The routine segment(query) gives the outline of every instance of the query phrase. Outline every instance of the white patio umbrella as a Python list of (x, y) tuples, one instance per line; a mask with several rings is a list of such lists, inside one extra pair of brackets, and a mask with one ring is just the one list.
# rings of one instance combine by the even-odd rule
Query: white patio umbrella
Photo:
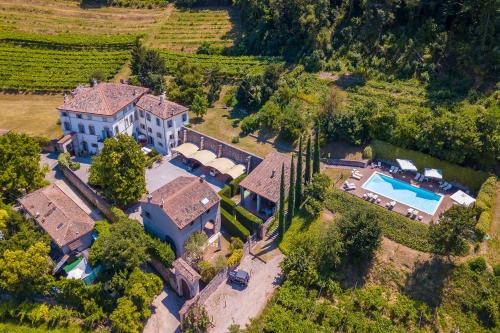
[(437, 179), (441, 179), (443, 178), (442, 171), (443, 170), (430, 168), (425, 168), (424, 173), (424, 177), (429, 178)]
[(449, 197), (451, 198), (451, 199), (461, 205), (467, 207), (471, 206), (476, 200), (472, 197), (461, 190), (459, 190)]
[(404, 171), (408, 171), (417, 172), (418, 170), (411, 160), (401, 159), (396, 159), (396, 161), (401, 169)]

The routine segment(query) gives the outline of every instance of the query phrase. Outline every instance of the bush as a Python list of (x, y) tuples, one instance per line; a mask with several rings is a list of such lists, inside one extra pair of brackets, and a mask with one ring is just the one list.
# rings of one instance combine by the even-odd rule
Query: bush
[(231, 237), (230, 250), (231, 251), (237, 250), (238, 249), (242, 249), (244, 244), (242, 240), (239, 238), (235, 237)]
[(368, 160), (372, 160), (373, 158), (373, 153), (372, 148), (371, 146), (367, 146), (363, 149), (362, 156), (363, 158)]
[(231, 198), (239, 193), (239, 185), (242, 180), (246, 177), (246, 174), (243, 174), (238, 177), (232, 180), (229, 185), (231, 189)]
[(480, 215), (478, 222), (476, 225), (476, 229), (478, 233), (482, 236), (488, 234), (491, 222), (492, 222), (492, 216), (490, 212), (491, 211), (483, 211)]
[(236, 206), (235, 211), (236, 219), (246, 228), (252, 232), (256, 231), (262, 223), (262, 221), (258, 218), (242, 207), (240, 206)]
[(206, 261), (200, 261), (198, 264), (199, 272), (200, 270), (201, 280), (205, 283), (207, 283), (211, 281), (216, 274), (216, 270), (215, 268), (210, 262)]
[(66, 152), (64, 153), (59, 154), (58, 158), (58, 162), (60, 166), (61, 165), (69, 168), (74, 171), (79, 169), (80, 167), (80, 163), (72, 161), (69, 153)]
[(230, 185), (226, 185), (218, 192), (219, 196), (224, 196), (228, 198), (230, 198), (232, 197), (231, 193), (231, 189)]
[(158, 238), (150, 234), (146, 233), (149, 242), (148, 249), (148, 253), (152, 256), (158, 260), (167, 268), (171, 267), (171, 263), (175, 260), (175, 255), (172, 247), (168, 244), (162, 241)]
[(428, 167), (442, 169), (445, 178), (449, 181), (455, 181), (464, 185), (465, 185), (474, 191), (478, 190), (488, 177), (488, 172), (474, 170), (470, 168), (463, 167), (447, 162), (438, 159), (426, 154), (411, 150), (398, 147), (382, 141), (374, 140), (371, 144), (374, 158), (385, 160), (394, 160), (398, 158), (409, 159), (413, 161), (417, 168), (422, 169)]
[(485, 211), (491, 209), (492, 205), (493, 205), (493, 201), (496, 195), (497, 184), (497, 180), (495, 176), (491, 176), (483, 183), (478, 193), (476, 200), (476, 207), (481, 211)]
[(227, 263), (228, 267), (232, 267), (233, 268), (239, 264), (243, 256), (243, 249), (236, 249), (236, 251), (235, 249), (229, 258), (228, 257)]
[(223, 209), (221, 209), (221, 219), (222, 225), (225, 229), (231, 236), (238, 237), (243, 241), (246, 241), (247, 238), (250, 234), (250, 232), (234, 218), (234, 216)]
[(486, 270), (486, 262), (484, 258), (482, 257), (478, 257), (469, 261), (468, 264), (469, 268), (473, 271), (478, 273), (482, 272)]
[(258, 129), (259, 128), (259, 124), (260, 122), (258, 116), (255, 114), (251, 114), (253, 115), (248, 116), (241, 121), (240, 127), (242, 131), (244, 134), (248, 134), (252, 133)]
[(240, 139), (239, 136), (235, 136), (233, 137), (232, 137), (231, 141), (234, 145), (235, 144), (239, 143)]
[(237, 205), (236, 204), (236, 203), (229, 198), (224, 196), (221, 196), (221, 208), (225, 210), (231, 214), (232, 216), (234, 213), (234, 211)]
[(493, 266), (493, 271), (495, 276), (500, 276), (500, 264), (497, 264)]

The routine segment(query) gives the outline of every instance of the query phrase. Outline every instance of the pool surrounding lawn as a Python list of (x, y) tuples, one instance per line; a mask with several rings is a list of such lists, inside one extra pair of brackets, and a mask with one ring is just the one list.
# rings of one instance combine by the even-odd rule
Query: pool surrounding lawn
[(375, 171), (371, 176), (362, 186), (362, 188), (396, 201), (431, 215), (435, 213), (443, 198), (441, 195), (412, 185), (406, 182), (391, 177)]

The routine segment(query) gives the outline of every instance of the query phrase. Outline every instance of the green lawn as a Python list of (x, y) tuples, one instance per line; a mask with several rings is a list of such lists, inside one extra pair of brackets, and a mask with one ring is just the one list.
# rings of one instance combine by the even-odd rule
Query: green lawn
[(76, 325), (70, 325), (64, 328), (48, 328), (45, 324), (38, 327), (34, 327), (27, 325), (23, 324), (5, 323), (0, 323), (0, 333), (75, 333), (86, 332), (80, 326)]

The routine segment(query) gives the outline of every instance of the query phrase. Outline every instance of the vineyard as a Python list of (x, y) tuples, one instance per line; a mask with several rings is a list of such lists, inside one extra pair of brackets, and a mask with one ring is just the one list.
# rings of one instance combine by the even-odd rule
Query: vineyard
[(75, 89), (75, 85), (87, 83), (92, 73), (99, 71), (103, 73), (107, 79), (111, 79), (116, 74), (129, 58), (130, 54), (128, 50), (109, 50), (87, 49), (78, 50), (58, 49), (51, 49), (18, 45), (4, 42), (0, 44), (0, 90), (23, 90), (56, 91)]
[(169, 73), (173, 73), (177, 62), (184, 59), (190, 63), (197, 65), (204, 69), (212, 68), (215, 65), (219, 65), (222, 74), (229, 76), (234, 76), (240, 74), (245, 67), (252, 71), (258, 72), (263, 70), (265, 65), (272, 63), (279, 62), (280, 58), (268, 57), (246, 56), (230, 56), (206, 55), (191, 53), (174, 52), (159, 50), (160, 53), (165, 60), (167, 69)]
[(92, 8), (86, 9), (80, 8), (79, 1), (69, 0), (1, 0), (0, 5), (0, 31), (7, 32), (19, 31), (47, 35), (72, 34), (108, 35), (125, 34), (135, 35), (146, 32), (153, 25), (161, 19), (164, 13), (161, 9), (130, 9), (111, 7)]
[(186, 10), (175, 9), (170, 15), (168, 19), (162, 25), (159, 31), (155, 34), (153, 44), (157, 48), (167, 49), (173, 51), (181, 51), (190, 52), (195, 51), (201, 43), (206, 42), (216, 45), (227, 47), (231, 46), (237, 30), (238, 22), (237, 16), (232, 9), (226, 8)]

